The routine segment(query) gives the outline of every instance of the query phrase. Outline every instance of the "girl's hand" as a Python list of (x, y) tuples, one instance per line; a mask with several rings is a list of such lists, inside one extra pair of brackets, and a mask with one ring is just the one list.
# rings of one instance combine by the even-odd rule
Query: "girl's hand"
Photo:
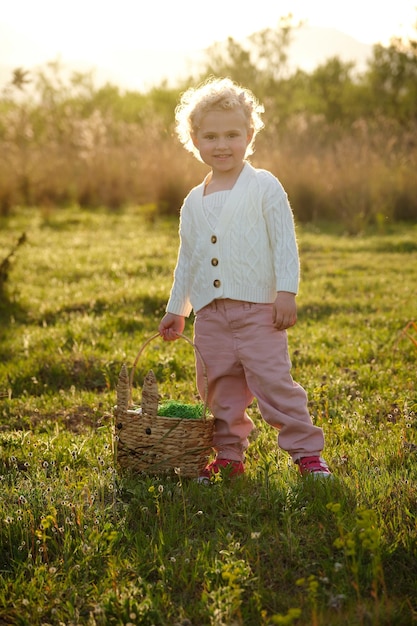
[(296, 305), (295, 294), (288, 292), (277, 292), (277, 296), (273, 305), (273, 312), (272, 317), (273, 325), (279, 330), (285, 330), (295, 325), (297, 318), (297, 309)]
[(177, 315), (171, 313), (167, 313), (160, 322), (158, 330), (161, 337), (166, 341), (174, 341), (178, 339), (179, 335), (183, 333), (185, 325), (185, 317)]

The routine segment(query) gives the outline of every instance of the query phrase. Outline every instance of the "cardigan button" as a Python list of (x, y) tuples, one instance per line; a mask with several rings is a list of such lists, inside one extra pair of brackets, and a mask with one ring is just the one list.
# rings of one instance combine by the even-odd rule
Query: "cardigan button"
[(219, 262), (217, 258), (213, 258), (211, 259), (211, 263), (213, 266), (217, 266)]
[(217, 241), (217, 237), (214, 235), (212, 235), (211, 237), (211, 241), (214, 245)]
[(219, 288), (221, 284), (221, 281), (219, 279), (215, 279), (213, 282), (213, 284), (215, 288)]

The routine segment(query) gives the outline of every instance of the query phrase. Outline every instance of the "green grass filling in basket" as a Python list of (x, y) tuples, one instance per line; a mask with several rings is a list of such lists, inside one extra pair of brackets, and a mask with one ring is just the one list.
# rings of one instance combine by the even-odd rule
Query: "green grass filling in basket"
[(194, 404), (188, 404), (173, 400), (169, 400), (161, 404), (158, 408), (158, 415), (162, 417), (170, 417), (188, 419), (200, 419), (203, 417), (204, 407), (204, 403)]

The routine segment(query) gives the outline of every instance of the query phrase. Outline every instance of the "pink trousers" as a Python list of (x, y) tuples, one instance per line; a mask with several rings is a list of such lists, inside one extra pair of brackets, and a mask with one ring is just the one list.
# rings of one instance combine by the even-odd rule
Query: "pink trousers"
[[(215, 418), (213, 446), (219, 458), (243, 460), (244, 452), (248, 446), (248, 437), (254, 426), (245, 410), (256, 397), (261, 415), (266, 422), (278, 430), (278, 445), (290, 454), (294, 461), (304, 456), (320, 455), (324, 445), (323, 429), (313, 425), (307, 406), (307, 395), (304, 389), (294, 381), (290, 373), (291, 368), (286, 331), (279, 331), (272, 325), (272, 304), (259, 304), (219, 298), (197, 312), (194, 327), (194, 341), (205, 363), (208, 382), (208, 404)], [(204, 398), (205, 390), (202, 360), (196, 358), (197, 384), (200, 395)]]

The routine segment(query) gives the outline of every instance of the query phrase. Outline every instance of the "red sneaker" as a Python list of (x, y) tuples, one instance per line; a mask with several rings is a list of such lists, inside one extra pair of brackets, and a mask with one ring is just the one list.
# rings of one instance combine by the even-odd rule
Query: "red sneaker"
[(310, 457), (303, 457), (297, 460), (295, 464), (298, 464), (301, 475), (312, 475), (316, 477), (331, 477), (332, 474), (327, 464), (323, 458), (318, 456), (312, 456)]
[(209, 483), (212, 477), (221, 471), (225, 471), (225, 476), (232, 477), (243, 474), (245, 471), (244, 465), (242, 461), (231, 460), (227, 459), (215, 459), (207, 465), (203, 471), (197, 479), (197, 482), (204, 483)]

